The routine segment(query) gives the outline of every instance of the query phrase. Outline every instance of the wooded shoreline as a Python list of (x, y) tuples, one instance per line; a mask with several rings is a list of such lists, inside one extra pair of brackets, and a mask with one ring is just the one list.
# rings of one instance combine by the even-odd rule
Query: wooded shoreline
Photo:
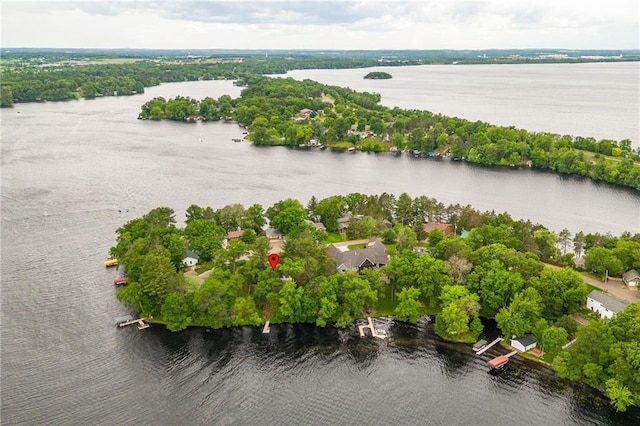
[[(173, 209), (158, 208), (119, 227), (111, 255), (126, 267), (127, 285), (119, 289), (116, 297), (142, 315), (166, 323), (168, 330), (177, 331), (193, 325), (215, 328), (272, 323), (314, 323), (321, 327), (331, 324), (343, 329), (364, 316), (393, 316), (400, 321), (416, 322), (423, 314), (436, 314), (434, 330), (443, 339), (458, 342), (474, 342), (484, 330), (479, 317), (494, 318), (505, 337), (532, 334), (544, 349), (545, 359), (564, 377), (579, 380), (606, 391), (620, 409), (639, 403), (630, 394), (640, 386), (636, 377), (626, 373), (633, 362), (633, 348), (640, 334), (633, 331), (640, 322), (640, 305), (633, 302), (609, 321), (598, 320), (583, 307), (590, 289), (573, 269), (545, 267), (540, 258), (572, 266), (574, 253), (566, 252), (570, 241), (577, 256), (583, 256), (588, 269), (615, 275), (629, 268), (640, 268), (640, 234), (606, 235), (577, 233), (573, 239), (566, 229), (555, 235), (541, 225), (522, 220), (515, 221), (507, 213), (479, 212), (468, 206), (445, 206), (425, 196), (413, 198), (404, 193), (397, 198), (391, 194), (369, 195), (354, 193), (317, 200), (313, 196), (306, 206), (294, 199), (281, 200), (265, 210), (258, 204), (245, 208), (237, 203), (217, 210), (193, 205), (188, 208), (185, 229), (176, 227)], [(200, 281), (183, 273), (185, 259), (193, 257), (209, 275)], [(281, 248), (278, 266), (267, 262), (276, 240)], [(575, 314), (594, 318), (588, 325), (577, 326)], [(362, 239), (369, 243), (353, 246), (340, 241)], [(572, 336), (578, 341), (566, 351), (561, 348)], [(586, 369), (594, 368), (600, 373), (594, 378)]]

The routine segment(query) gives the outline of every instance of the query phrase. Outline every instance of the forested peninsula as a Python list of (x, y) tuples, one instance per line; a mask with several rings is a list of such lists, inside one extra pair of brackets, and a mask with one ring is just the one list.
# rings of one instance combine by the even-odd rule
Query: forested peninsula
[[(484, 331), (479, 317), (494, 318), (505, 336), (532, 333), (544, 350), (544, 360), (552, 364), (560, 376), (582, 381), (605, 392), (619, 411), (640, 403), (640, 377), (636, 374), (640, 344), (640, 306), (633, 302), (607, 322), (584, 308), (586, 294), (591, 291), (574, 269), (547, 266), (541, 259), (551, 260), (556, 264), (573, 265), (573, 257), (584, 255), (586, 269), (601, 274), (640, 268), (640, 234), (618, 236), (562, 232), (556, 235), (543, 226), (523, 220), (514, 220), (507, 213), (480, 212), (469, 206), (445, 205), (427, 196), (352, 194), (310, 199), (306, 205), (295, 199), (284, 199), (271, 206), (231, 204), (218, 209), (193, 205), (187, 208), (184, 228), (177, 227), (173, 209), (160, 207), (117, 228), (116, 245), (109, 250), (125, 269), (129, 284), (118, 290), (117, 298), (144, 316), (164, 323), (175, 332), (191, 325), (216, 328), (271, 323), (308, 323), (345, 327), (365, 315), (394, 315), (398, 320), (415, 322), (422, 314), (435, 314), (435, 332), (446, 341), (472, 342)], [(367, 262), (353, 264), (348, 261), (357, 250), (367, 250)], [(195, 273), (184, 268), (185, 253), (198, 259)], [(274, 268), (268, 263), (268, 255), (278, 250), (281, 262)], [(573, 317), (577, 315), (590, 321), (580, 327)], [(561, 349), (572, 337), (578, 340), (569, 349)]]
[(247, 138), (257, 145), (306, 146), (320, 146), (344, 150), (408, 152), (412, 155), (463, 161), (483, 165), (534, 168), (587, 177), (591, 179), (640, 190), (640, 149), (633, 149), (629, 139), (619, 141), (541, 132), (536, 132), (447, 116), (426, 111), (390, 108), (380, 105), (380, 95), (326, 85), (309, 80), (299, 81), (289, 78), (274, 78), (258, 76), (239, 80), (238, 84), (245, 86), (239, 98), (233, 99), (226, 95), (216, 99), (209, 97), (199, 100), (186, 97), (178, 97), (174, 99), (155, 98), (142, 105), (139, 118), (157, 120), (197, 121), (235, 120), (249, 130)]
[(126, 96), (144, 92), (144, 88), (167, 82), (175, 82), (218, 79), (237, 80), (250, 75), (281, 74), (297, 69), (364, 68), (378, 66), (390, 67), (411, 65), (442, 64), (571, 63), (640, 61), (640, 50), (576, 50), (546, 49), (542, 51), (532, 49), (488, 50), (381, 50), (354, 51), (282, 50), (163, 50), (127, 49), (52, 49), (0, 48), (0, 107), (10, 107), (16, 103), (72, 100), (82, 98), (91, 99), (104, 96)]

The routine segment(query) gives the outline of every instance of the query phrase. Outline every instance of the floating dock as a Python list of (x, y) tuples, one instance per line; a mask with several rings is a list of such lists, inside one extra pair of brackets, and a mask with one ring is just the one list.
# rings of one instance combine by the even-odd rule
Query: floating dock
[(481, 349), (476, 352), (476, 355), (480, 355), (482, 354), (499, 342), (503, 339), (503, 337), (499, 337)]
[(270, 332), (270, 322), (271, 321), (267, 320), (263, 328), (262, 334), (269, 334)]
[(366, 335), (364, 332), (365, 329), (370, 329), (371, 333), (372, 336), (378, 338), (382, 339), (386, 339), (387, 335), (385, 331), (383, 330), (376, 330), (372, 321), (371, 317), (367, 317), (368, 323), (367, 325), (362, 325), (358, 326), (360, 335), (361, 337), (365, 337)]

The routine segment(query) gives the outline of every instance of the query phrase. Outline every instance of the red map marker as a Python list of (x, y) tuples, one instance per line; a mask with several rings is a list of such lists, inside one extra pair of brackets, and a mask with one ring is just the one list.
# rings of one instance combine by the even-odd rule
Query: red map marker
[(279, 262), (280, 259), (278, 254), (270, 254), (268, 257), (268, 261), (272, 268), (273, 269), (275, 270), (276, 267)]

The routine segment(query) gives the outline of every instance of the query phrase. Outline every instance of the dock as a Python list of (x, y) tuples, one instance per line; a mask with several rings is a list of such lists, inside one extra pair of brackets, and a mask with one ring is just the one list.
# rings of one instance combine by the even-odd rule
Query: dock
[(482, 354), (499, 342), (504, 338), (502, 336), (497, 338), (496, 339), (487, 345), (483, 348), (476, 352), (476, 355), (480, 355)]
[(367, 317), (368, 323), (367, 325), (362, 325), (358, 326), (360, 335), (361, 337), (365, 337), (366, 335), (364, 331), (366, 328), (370, 329), (371, 333), (372, 336), (376, 338), (385, 339), (387, 336), (386, 332), (382, 330), (376, 330), (372, 321), (371, 317)]
[(148, 328), (149, 328), (149, 324), (144, 321), (148, 319), (146, 318), (139, 318), (137, 319), (132, 319), (124, 321), (118, 321), (118, 319), (116, 319), (117, 325), (119, 327), (123, 327), (135, 324), (137, 323), (138, 325), (138, 329), (141, 330)]
[(262, 334), (269, 334), (270, 332), (270, 322), (271, 321), (267, 320), (263, 328)]

